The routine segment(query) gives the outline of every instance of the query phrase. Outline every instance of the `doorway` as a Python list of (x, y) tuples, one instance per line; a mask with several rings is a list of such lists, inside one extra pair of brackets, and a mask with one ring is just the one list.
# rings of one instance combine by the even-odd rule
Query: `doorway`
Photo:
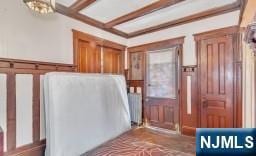
[(234, 107), (233, 100), (233, 55), (232, 40), (232, 36), (222, 36), (208, 39), (202, 41), (201, 45), (200, 60), (200, 65), (201, 69), (200, 73), (201, 85), (201, 121), (201, 127), (214, 128), (229, 128), (234, 127), (233, 122), (233, 111)]
[(179, 59), (178, 55), (179, 47), (173, 47), (171, 48), (152, 51), (148, 51), (146, 54), (146, 60), (145, 97), (146, 119), (146, 125), (156, 127), (162, 128), (170, 130), (178, 130), (179, 126), (179, 96), (178, 92), (179, 86)]

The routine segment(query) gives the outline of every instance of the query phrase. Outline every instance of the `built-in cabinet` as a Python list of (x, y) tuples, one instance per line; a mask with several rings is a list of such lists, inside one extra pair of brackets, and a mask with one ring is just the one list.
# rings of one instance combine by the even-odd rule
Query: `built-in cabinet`
[(104, 73), (119, 74), (123, 74), (124, 68), (124, 56), (125, 46), (109, 41), (89, 35), (75, 30), (73, 30), (74, 50), (74, 60), (75, 66), (76, 64), (78, 68), (77, 68), (79, 72), (88, 73)]
[(93, 45), (88, 42), (81, 40), (78, 44), (78, 51), (79, 55), (78, 66), (79, 68), (77, 69), (81, 72), (88, 73), (100, 73), (101, 71), (101, 47), (97, 45)]
[(123, 73), (123, 67), (122, 67), (124, 63), (123, 57), (122, 53), (124, 53), (120, 50), (116, 49), (107, 47), (103, 47), (103, 64), (103, 73), (114, 73), (118, 74)]

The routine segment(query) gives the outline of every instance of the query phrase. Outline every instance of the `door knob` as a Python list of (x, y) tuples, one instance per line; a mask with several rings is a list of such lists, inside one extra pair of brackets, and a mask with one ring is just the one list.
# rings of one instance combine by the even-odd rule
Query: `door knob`
[(202, 100), (202, 104), (203, 108), (206, 108), (208, 105), (207, 100), (203, 98)]

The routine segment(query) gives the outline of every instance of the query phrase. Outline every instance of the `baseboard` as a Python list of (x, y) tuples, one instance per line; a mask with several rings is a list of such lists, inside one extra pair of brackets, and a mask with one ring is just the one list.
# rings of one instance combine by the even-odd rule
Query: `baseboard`
[(36, 143), (31, 144), (20, 147), (12, 151), (5, 153), (4, 156), (44, 156), (45, 149), (46, 145), (46, 141), (45, 140), (41, 140), (43, 141), (40, 141)]
[(195, 127), (183, 126), (182, 127), (181, 132), (183, 135), (194, 136), (196, 135), (196, 128)]

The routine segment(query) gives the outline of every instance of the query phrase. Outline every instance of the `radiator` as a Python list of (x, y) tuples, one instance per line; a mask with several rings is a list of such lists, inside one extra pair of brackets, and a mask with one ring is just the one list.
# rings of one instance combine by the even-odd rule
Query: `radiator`
[(137, 93), (128, 93), (128, 98), (130, 111), (131, 121), (139, 125), (142, 124), (142, 95)]

